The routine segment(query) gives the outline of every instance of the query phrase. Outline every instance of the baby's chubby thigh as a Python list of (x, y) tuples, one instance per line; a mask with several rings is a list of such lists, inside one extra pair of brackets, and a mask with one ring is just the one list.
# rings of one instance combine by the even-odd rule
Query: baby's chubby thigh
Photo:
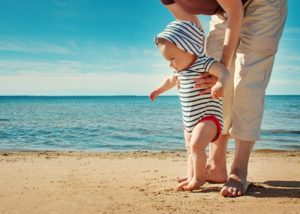
[(218, 131), (217, 126), (212, 120), (203, 120), (205, 121), (200, 121), (194, 128), (191, 134), (189, 143), (189, 147), (192, 151), (196, 152), (197, 151), (201, 151), (205, 150), (206, 146), (214, 139), (217, 134)]

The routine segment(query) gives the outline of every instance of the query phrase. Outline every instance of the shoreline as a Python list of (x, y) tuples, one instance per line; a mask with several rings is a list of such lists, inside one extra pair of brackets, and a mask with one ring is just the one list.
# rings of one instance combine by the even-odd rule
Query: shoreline
[[(44, 151), (8, 152), (0, 151), (0, 213), (117, 213), (142, 213), (146, 214), (159, 213), (230, 213), (299, 213), (300, 205), (300, 151), (288, 151), (260, 150), (253, 152), (249, 164), (249, 173), (248, 177), (251, 184), (248, 192), (245, 196), (238, 198), (225, 198), (220, 196), (219, 192), (223, 184), (214, 184), (206, 183), (199, 191), (189, 192), (176, 191), (176, 176), (185, 176), (186, 168), (186, 151), (152, 152), (143, 151), (121, 152), (71, 152)], [(227, 169), (233, 161), (233, 152), (227, 152)]]
[[(22, 153), (45, 153), (43, 152), (50, 153), (63, 153), (61, 154), (68, 153), (85, 153), (89, 154), (106, 153), (177, 153), (175, 152), (183, 153), (187, 151), (183, 149), (165, 150), (139, 150), (141, 149), (133, 150), (82, 150), (59, 150), (36, 149), (38, 150), (30, 149), (21, 150), (15, 149), (0, 149), (0, 155), (1, 155), (5, 153), (11, 154)], [(300, 152), (300, 150), (298, 149), (272, 149), (266, 148), (264, 149), (253, 149), (254, 154), (255, 153), (280, 153), (293, 152), (297, 153)], [(227, 154), (235, 151), (234, 150), (234, 149), (227, 148)]]

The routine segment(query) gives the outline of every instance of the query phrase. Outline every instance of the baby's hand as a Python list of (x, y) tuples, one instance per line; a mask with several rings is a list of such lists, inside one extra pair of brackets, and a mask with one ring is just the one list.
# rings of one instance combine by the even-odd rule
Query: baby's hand
[(160, 94), (155, 90), (151, 92), (150, 93), (149, 97), (151, 101), (152, 101), (156, 100), (154, 99)]
[(221, 82), (218, 81), (211, 89), (211, 94), (213, 99), (217, 99), (224, 96), (224, 88)]

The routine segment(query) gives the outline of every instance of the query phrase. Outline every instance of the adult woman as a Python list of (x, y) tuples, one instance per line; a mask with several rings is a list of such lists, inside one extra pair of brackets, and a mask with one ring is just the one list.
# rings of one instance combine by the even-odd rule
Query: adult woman
[[(226, 182), (220, 193), (224, 196), (240, 196), (246, 193), (248, 186), (247, 178), (249, 158), (254, 144), (259, 138), (261, 121), (263, 112), (265, 91), (269, 81), (278, 45), (282, 32), (286, 16), (286, 0), (160, 0), (177, 19), (192, 21), (199, 24), (196, 14), (213, 15), (210, 24), (210, 29), (206, 43), (206, 48), (207, 54), (217, 59), (231, 71), (232, 75), (232, 85), (226, 90), (223, 104), (224, 120), (223, 134), (216, 143), (212, 144), (209, 160), (207, 164), (207, 180), (215, 182)], [(236, 145), (234, 158), (228, 178), (226, 168), (226, 153), (228, 137), (228, 133), (235, 139)], [(206, 88), (203, 93), (209, 91), (212, 84), (216, 81), (214, 77), (204, 77), (197, 80), (199, 88)], [(183, 180), (180, 185), (186, 185)]]

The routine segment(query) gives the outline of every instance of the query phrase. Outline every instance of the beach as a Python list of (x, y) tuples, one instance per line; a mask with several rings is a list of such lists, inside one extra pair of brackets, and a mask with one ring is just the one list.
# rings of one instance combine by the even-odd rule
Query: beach
[[(186, 168), (186, 155), (185, 151), (153, 152), (142, 151), (130, 152), (6, 152), (0, 152), (0, 213), (145, 213), (273, 213), (300, 213), (300, 152), (286, 151), (258, 150), (252, 153), (249, 165), (249, 180), (251, 184), (248, 192), (245, 196), (238, 198), (224, 198), (218, 193), (223, 184), (214, 184), (206, 183), (200, 190), (192, 192), (176, 191), (176, 176), (184, 176)], [(233, 152), (227, 152), (228, 168), (232, 162)]]

